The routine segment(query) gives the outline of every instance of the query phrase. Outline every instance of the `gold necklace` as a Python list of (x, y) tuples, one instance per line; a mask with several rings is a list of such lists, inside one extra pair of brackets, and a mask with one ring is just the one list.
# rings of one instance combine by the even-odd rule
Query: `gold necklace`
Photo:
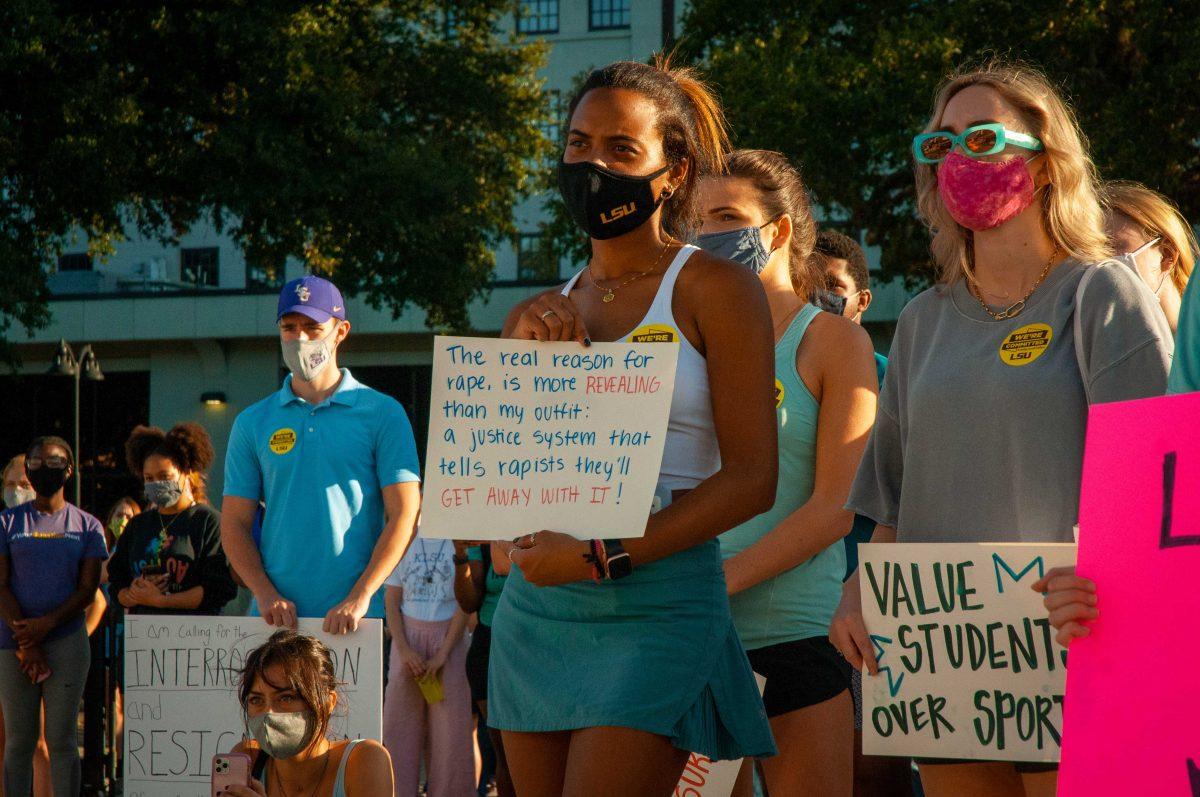
[(1057, 246), (1052, 253), (1040, 275), (1028, 292), (1020, 299), (1003, 310), (997, 313), (990, 308), (983, 298), (981, 288), (972, 280), (969, 287), (970, 292), (977, 300), (986, 313), (996, 321), (1000, 321), (1013, 318), (1021, 313), (1025, 307), (1027, 301), (1046, 278), (1052, 266), (1059, 251)]
[(654, 264), (650, 270), (636, 273), (630, 278), (616, 286), (607, 288), (599, 284), (592, 275), (590, 260), (588, 267), (588, 278), (596, 289), (606, 292), (602, 299), (603, 303), (610, 303), (616, 299), (615, 292), (642, 277), (650, 274), (657, 273), (657, 268), (666, 252), (671, 246), (671, 240), (667, 240)]

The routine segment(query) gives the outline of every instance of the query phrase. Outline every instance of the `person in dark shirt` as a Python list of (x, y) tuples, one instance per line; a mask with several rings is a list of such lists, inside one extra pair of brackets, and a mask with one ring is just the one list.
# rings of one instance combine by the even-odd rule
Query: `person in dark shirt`
[(129, 470), (144, 479), (147, 497), (153, 508), (130, 519), (107, 566), (111, 589), (127, 612), (147, 614), (184, 614), (215, 615), (237, 593), (228, 562), (220, 543), (220, 514), (206, 503), (205, 473), (215, 456), (209, 435), (199, 424), (182, 423), (165, 433), (159, 428), (140, 426), (135, 428), (125, 446)]

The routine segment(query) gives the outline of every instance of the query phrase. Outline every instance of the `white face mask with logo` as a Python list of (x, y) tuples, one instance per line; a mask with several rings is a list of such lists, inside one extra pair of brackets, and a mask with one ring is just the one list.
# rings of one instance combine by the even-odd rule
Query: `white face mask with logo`
[(315, 340), (281, 340), (282, 354), (284, 362), (295, 378), (310, 382), (320, 376), (333, 360), (333, 347), (331, 341), (336, 336), (337, 328), (336, 323), (332, 330), (323, 338)]

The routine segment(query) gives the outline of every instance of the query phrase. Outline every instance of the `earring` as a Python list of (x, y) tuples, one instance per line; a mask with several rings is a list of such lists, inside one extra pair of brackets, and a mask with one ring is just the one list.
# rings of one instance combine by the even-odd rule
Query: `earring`
[(663, 201), (670, 199), (673, 195), (673, 189), (669, 187), (663, 189), (661, 193), (661, 197)]

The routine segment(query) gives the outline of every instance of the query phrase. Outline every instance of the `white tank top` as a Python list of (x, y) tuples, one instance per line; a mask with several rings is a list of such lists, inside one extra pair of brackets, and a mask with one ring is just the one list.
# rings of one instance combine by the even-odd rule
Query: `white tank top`
[[(681, 333), (673, 315), (672, 304), (674, 288), (680, 272), (697, 247), (685, 244), (680, 250), (663, 276), (660, 286), (646, 314), (630, 333), (621, 338), (620, 342), (654, 342), (677, 343), (680, 348), (665, 445), (658, 483), (659, 491), (667, 491), (665, 502), (669, 503), (669, 491), (694, 487), (720, 469), (720, 460), (713, 420), (706, 360)], [(583, 273), (582, 269), (563, 287), (562, 296), (568, 296)]]

